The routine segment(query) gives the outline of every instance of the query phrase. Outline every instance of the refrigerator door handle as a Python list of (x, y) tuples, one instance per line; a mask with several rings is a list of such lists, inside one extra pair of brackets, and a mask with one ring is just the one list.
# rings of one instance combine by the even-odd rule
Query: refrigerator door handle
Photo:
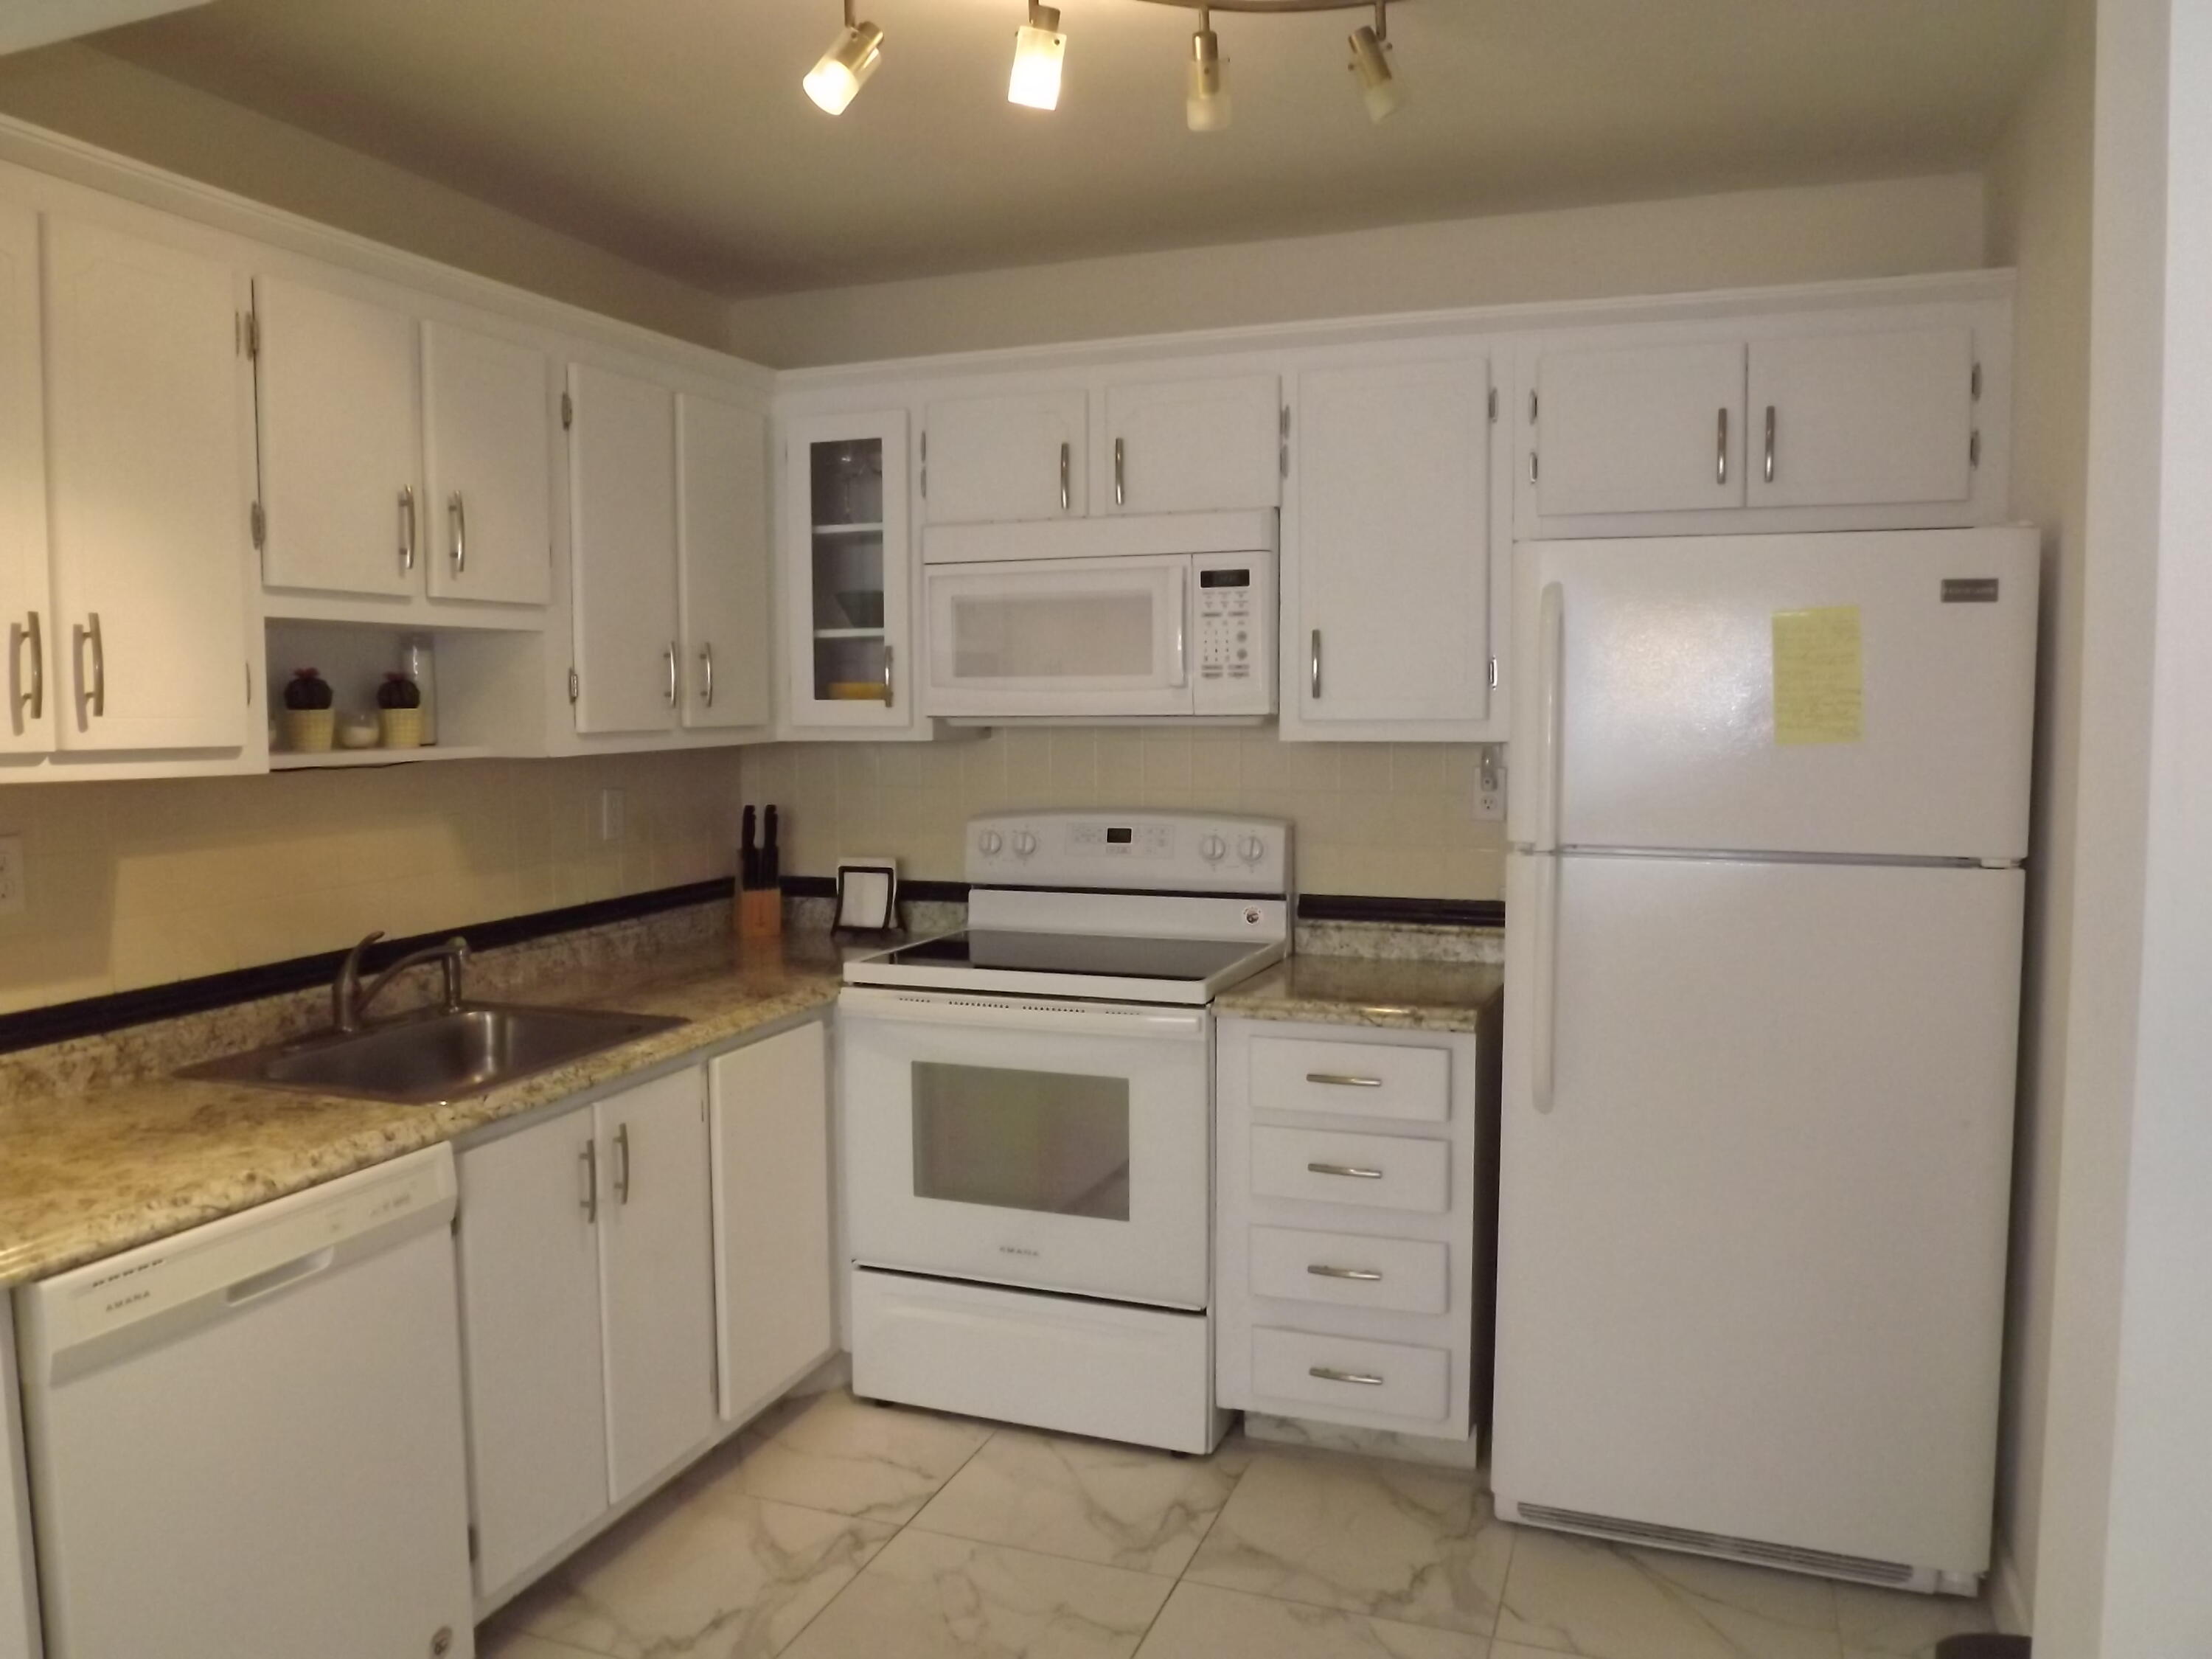
[(1536, 896), (1534, 956), (1534, 1018), (1531, 1047), (1531, 1097), (1537, 1113), (1549, 1115), (1554, 1105), (1559, 901), (1561, 860), (1555, 854), (1535, 858)]
[(1540, 605), (1539, 671), (1540, 674), (1540, 745), (1536, 823), (1534, 848), (1540, 852), (1555, 852), (1559, 843), (1563, 726), (1564, 588), (1560, 583), (1552, 581), (1542, 589)]

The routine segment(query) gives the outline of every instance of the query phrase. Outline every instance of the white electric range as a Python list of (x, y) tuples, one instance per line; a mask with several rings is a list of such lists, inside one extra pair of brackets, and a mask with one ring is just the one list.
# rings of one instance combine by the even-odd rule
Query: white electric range
[(1287, 954), (1291, 901), (1290, 826), (1279, 821), (1196, 814), (1081, 811), (992, 815), (972, 821), (968, 833), (969, 929), (848, 963), (838, 1021), (856, 1394), (1187, 1452), (1210, 1450), (1227, 1420), (1213, 1406), (1209, 1328), (1213, 996)]

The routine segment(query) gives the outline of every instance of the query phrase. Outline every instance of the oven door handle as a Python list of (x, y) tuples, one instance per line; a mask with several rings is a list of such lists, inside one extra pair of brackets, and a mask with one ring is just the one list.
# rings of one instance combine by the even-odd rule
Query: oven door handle
[(1202, 1041), (1206, 1033), (1208, 1015), (1202, 1011), (1103, 1012), (1048, 1001), (1024, 1002), (957, 994), (939, 996), (884, 988), (847, 987), (839, 994), (839, 1018), (984, 1030), (1068, 1033), (1138, 1039), (1178, 1038)]

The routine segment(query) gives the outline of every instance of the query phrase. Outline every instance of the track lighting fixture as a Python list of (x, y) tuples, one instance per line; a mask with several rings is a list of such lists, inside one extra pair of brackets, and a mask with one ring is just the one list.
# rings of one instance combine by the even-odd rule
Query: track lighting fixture
[(1356, 28), (1348, 42), (1353, 57), (1350, 67), (1358, 78), (1370, 120), (1378, 125), (1396, 110), (1401, 100), (1389, 59), (1387, 0), (1376, 0), (1376, 22)]
[(1209, 8), (1200, 7), (1200, 28), (1193, 36), (1193, 57), (1188, 67), (1187, 125), (1192, 131), (1214, 131), (1227, 128), (1231, 120), (1231, 100), (1223, 78), (1223, 66), (1217, 34), (1211, 29)]
[(881, 58), (882, 30), (872, 23), (855, 22), (854, 0), (844, 0), (844, 27), (802, 82), (808, 96), (817, 106), (833, 116), (842, 113), (874, 72)]
[(1016, 50), (1009, 85), (1009, 102), (1048, 111), (1055, 109), (1059, 100), (1066, 37), (1059, 32), (1060, 13), (1056, 8), (1030, 0), (1028, 21), (1018, 30)]

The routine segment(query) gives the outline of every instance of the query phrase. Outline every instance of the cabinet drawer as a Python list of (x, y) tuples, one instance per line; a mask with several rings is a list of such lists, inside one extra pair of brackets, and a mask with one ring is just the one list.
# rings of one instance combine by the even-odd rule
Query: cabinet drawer
[(1345, 1410), (1436, 1422), (1445, 1417), (1449, 1407), (1450, 1355), (1443, 1350), (1259, 1327), (1251, 1336), (1252, 1383), (1255, 1395), (1265, 1399), (1314, 1402)]
[(1328, 1041), (1257, 1038), (1252, 1043), (1252, 1103), (1261, 1112), (1303, 1112), (1439, 1122), (1449, 1117), (1449, 1052), (1447, 1048)]
[(1255, 1297), (1379, 1309), (1421, 1315), (1442, 1315), (1449, 1310), (1449, 1247), (1442, 1243), (1257, 1226), (1249, 1231), (1249, 1288)]
[(1255, 1195), (1414, 1212), (1441, 1212), (1449, 1208), (1448, 1142), (1430, 1139), (1330, 1133), (1260, 1126), (1251, 1130), (1251, 1188)]

